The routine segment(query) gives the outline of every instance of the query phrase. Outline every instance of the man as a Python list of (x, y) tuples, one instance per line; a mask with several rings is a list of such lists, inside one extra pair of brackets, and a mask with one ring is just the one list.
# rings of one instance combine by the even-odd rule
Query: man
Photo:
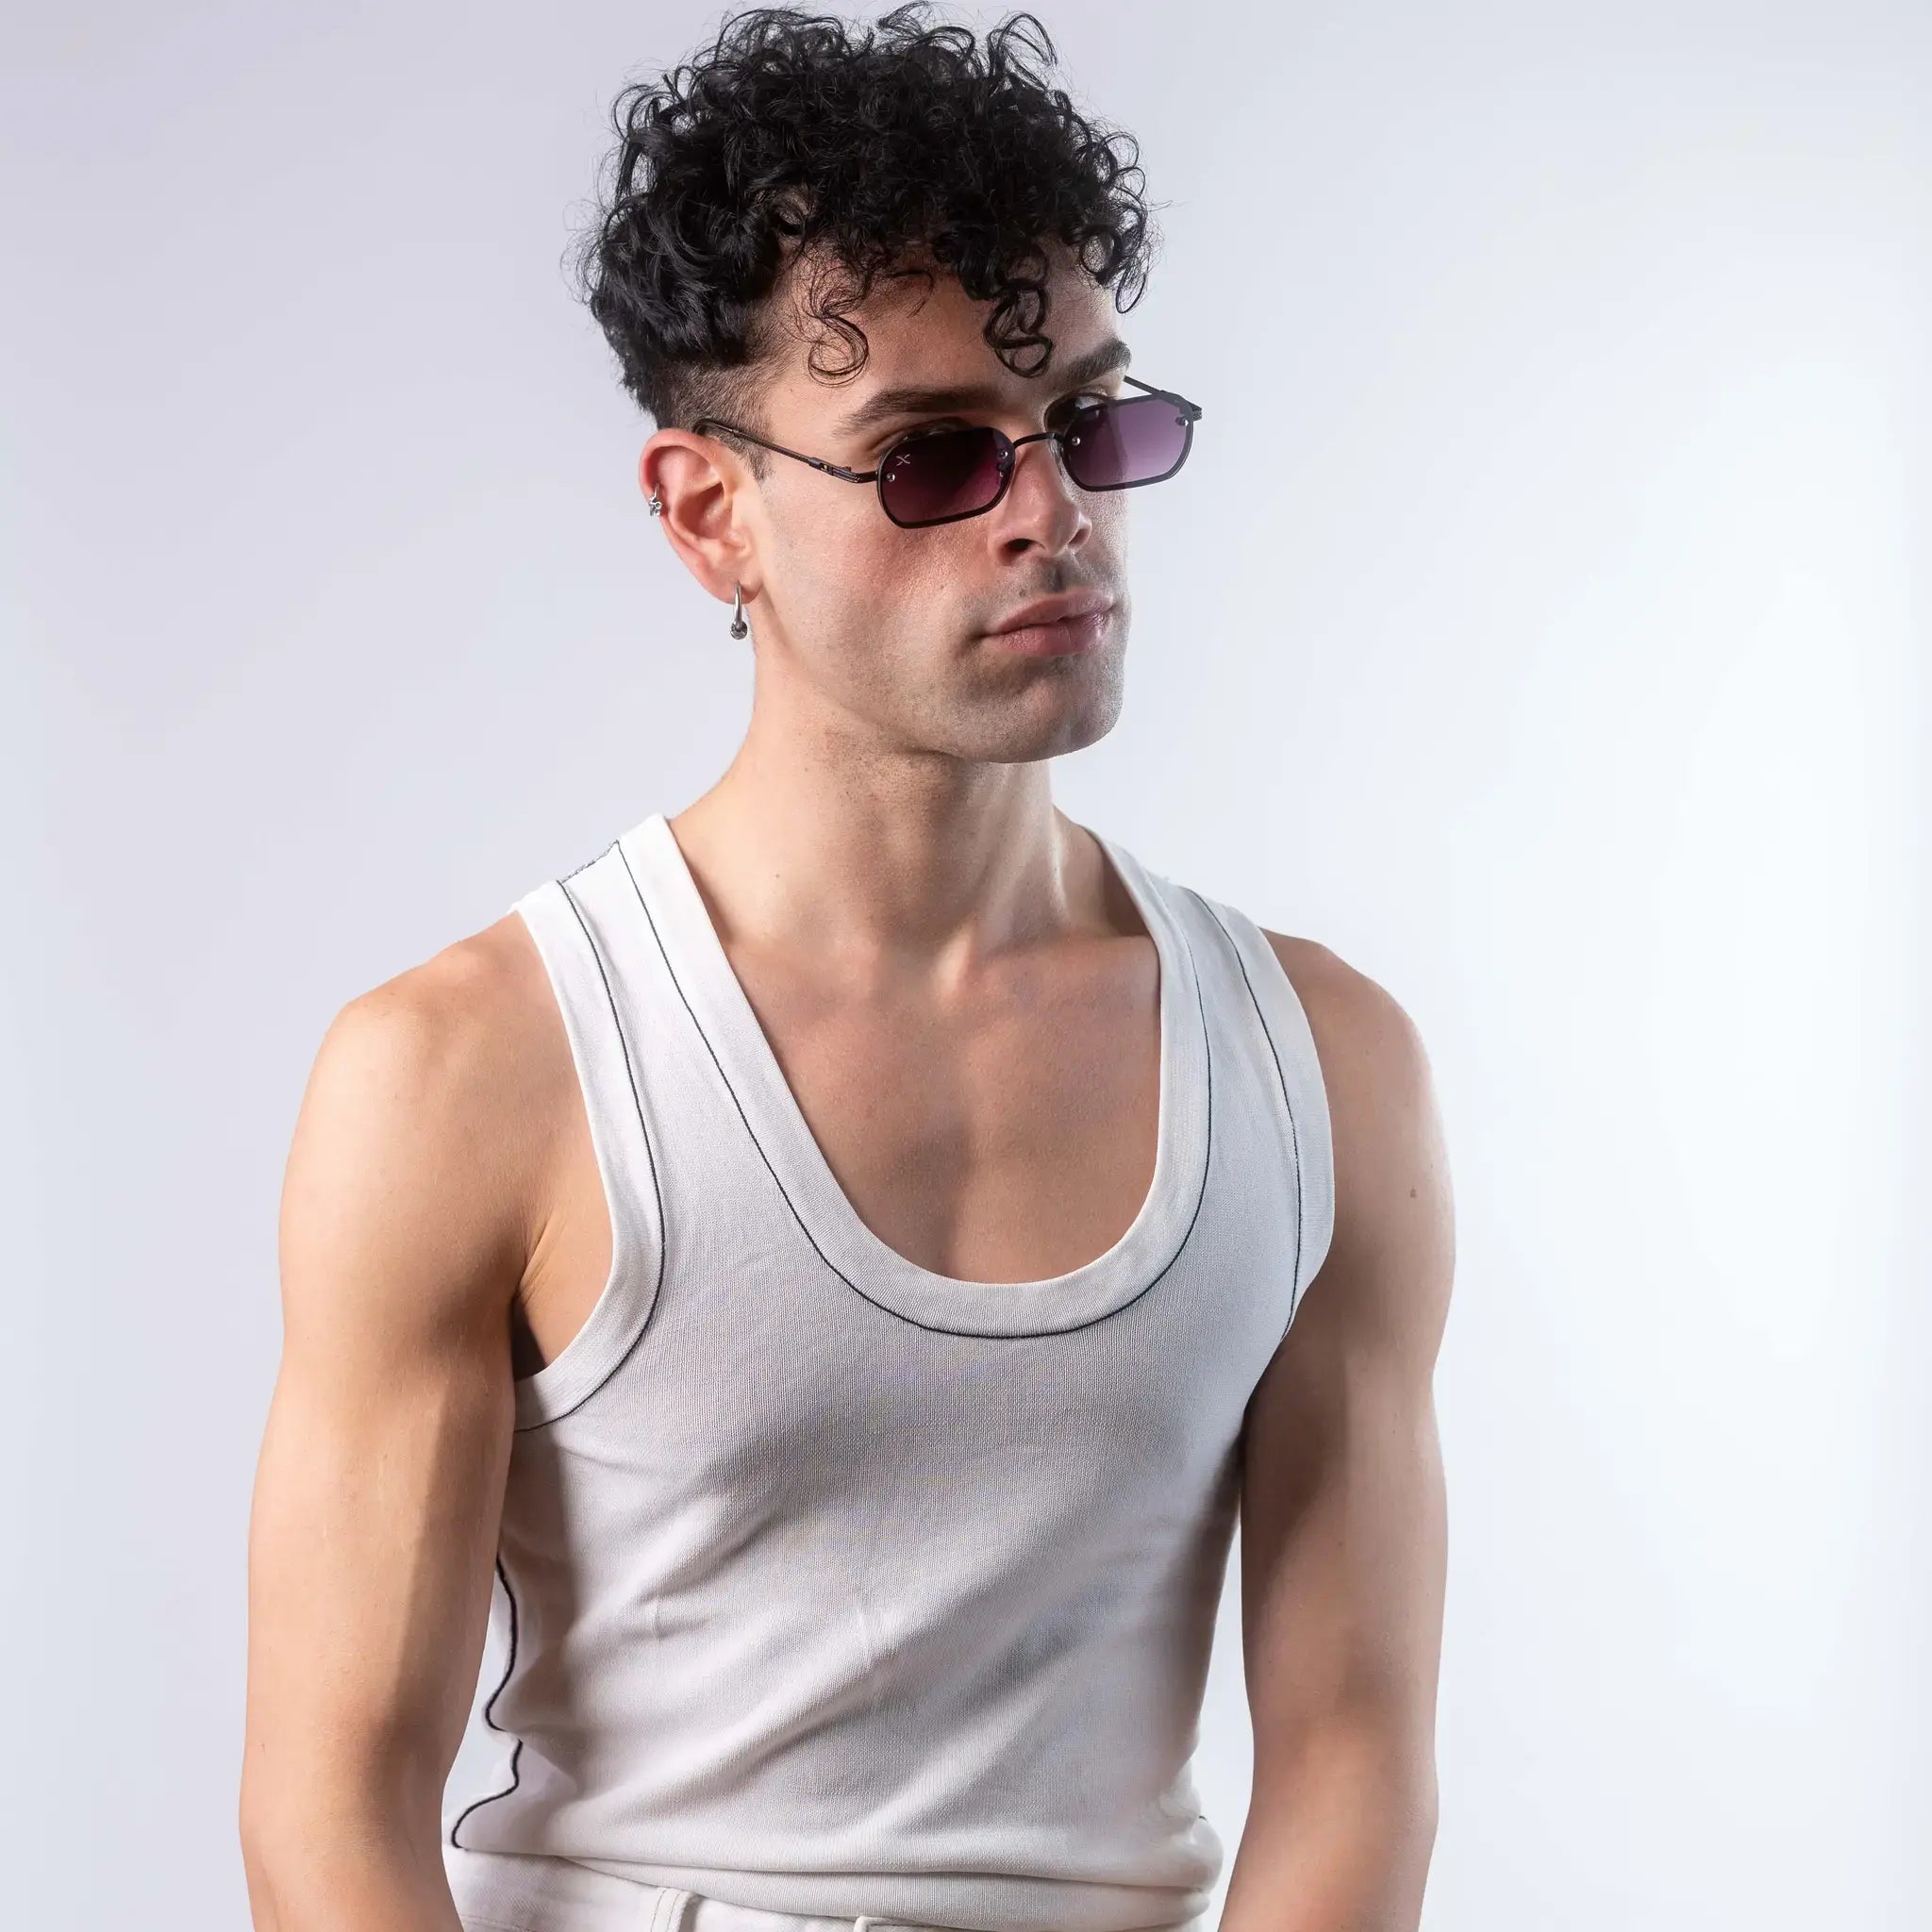
[[(1048, 759), (1105, 736), (1124, 699), (1129, 491), (1175, 474), (1201, 413), (1175, 389), (1129, 379), (1108, 294), (1139, 275), (1147, 241), (1133, 174), (1027, 63), (1029, 15), (977, 40), (906, 8), (865, 29), (768, 11), (728, 22), (708, 58), (627, 98), (617, 190), (588, 256), (591, 299), (633, 392), (657, 418), (639, 479), (664, 538), (754, 649), (757, 692), (745, 740), (719, 782), (674, 818), (656, 811), (480, 931), (346, 1005), (323, 1041), (294, 1134), (282, 1220), (286, 1341), (254, 1499), (243, 1848), (257, 1925), (283, 1932), (924, 1926), (1117, 1932), (1200, 1924), (1224, 1857), (1188, 1770), (1236, 1509), (1256, 1766), (1224, 1932), (1392, 1932), (1416, 1925), (1435, 1827), (1434, 1715), (1446, 1534), (1431, 1381), (1453, 1273), (1450, 1195), (1425, 1055), (1403, 1009), (1333, 954), (1160, 876), (1051, 804)], [(467, 1717), (487, 1772), (444, 1792)], [(500, 1659), (471, 1719), (489, 1629)]]

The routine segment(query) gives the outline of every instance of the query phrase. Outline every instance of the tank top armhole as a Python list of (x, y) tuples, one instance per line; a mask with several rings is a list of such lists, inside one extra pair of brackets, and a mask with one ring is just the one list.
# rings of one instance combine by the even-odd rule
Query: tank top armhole
[(611, 1264), (599, 1296), (573, 1339), (542, 1368), (515, 1381), (515, 1428), (519, 1432), (556, 1422), (591, 1397), (633, 1350), (650, 1319), (661, 1278), (664, 1247), (661, 1199), (634, 1058), (638, 1047), (620, 1008), (593, 910), (565, 878), (549, 880), (514, 902), (539, 949), (564, 1026), (592, 1142), (611, 1232)]
[(1215, 900), (1208, 902), (1234, 946), (1274, 1058), (1296, 1175), (1298, 1212), (1295, 1274), (1284, 1336), (1292, 1323), (1303, 1294), (1325, 1259), (1333, 1235), (1335, 1198), (1331, 1124), (1325, 1085), (1310, 1024), (1294, 985), (1258, 924), (1238, 908)]

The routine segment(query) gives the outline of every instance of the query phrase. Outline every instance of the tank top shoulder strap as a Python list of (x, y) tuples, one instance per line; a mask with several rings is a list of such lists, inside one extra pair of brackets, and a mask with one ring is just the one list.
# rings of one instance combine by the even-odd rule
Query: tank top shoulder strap
[(641, 1018), (616, 935), (625, 932), (631, 889), (613, 846), (576, 872), (541, 884), (513, 902), (539, 949), (564, 1026), (590, 1129), (611, 1229), (611, 1266), (599, 1298), (570, 1343), (538, 1372), (514, 1383), (518, 1431), (553, 1422), (589, 1398), (615, 1371), (639, 1341), (657, 1300), (664, 1257), (663, 1202), (640, 1064)]
[(1291, 980), (1259, 925), (1239, 908), (1166, 881), (1171, 900), (1190, 902), (1194, 913), (1195, 950), (1211, 986), (1237, 1005), (1249, 1006), (1260, 1024), (1286, 1122), (1297, 1180), (1300, 1229), (1289, 1324), (1306, 1289), (1324, 1261), (1333, 1235), (1335, 1194), (1331, 1121), (1324, 1080), (1310, 1024)]

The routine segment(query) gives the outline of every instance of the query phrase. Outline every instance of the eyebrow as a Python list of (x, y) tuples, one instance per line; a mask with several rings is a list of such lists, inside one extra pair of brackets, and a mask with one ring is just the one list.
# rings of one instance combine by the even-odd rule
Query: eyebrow
[[(866, 400), (840, 423), (835, 433), (842, 440), (904, 416), (926, 413), (944, 413), (994, 407), (1003, 399), (1003, 391), (984, 383), (938, 387), (908, 385), (881, 390)], [(1116, 370), (1125, 368), (1131, 358), (1131, 347), (1121, 338), (1111, 338), (1071, 362), (1058, 373), (1061, 392), (1083, 387)]]

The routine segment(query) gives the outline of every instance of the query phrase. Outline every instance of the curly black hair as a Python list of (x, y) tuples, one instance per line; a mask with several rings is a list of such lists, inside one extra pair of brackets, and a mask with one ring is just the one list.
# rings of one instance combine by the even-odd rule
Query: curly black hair
[[(1048, 365), (1046, 239), (1057, 239), (1123, 313), (1141, 298), (1155, 241), (1135, 138), (1083, 118), (1028, 60), (1057, 61), (1045, 26), (1029, 11), (1008, 16), (979, 42), (968, 26), (928, 24), (922, 0), (863, 24), (768, 7), (727, 16), (709, 50), (657, 78), (625, 87), (613, 107), (614, 178), (577, 258), (578, 291), (616, 354), (625, 388), (661, 426), (689, 427), (704, 414), (730, 417), (762, 432), (758, 394), (778, 335), (766, 298), (793, 259), (809, 261), (802, 308), (829, 333), (811, 346), (808, 367), (821, 380), (849, 381), (867, 361), (866, 337), (846, 313), (865, 301), (879, 277), (950, 272), (973, 299), (993, 305), (983, 334), (1006, 368), (1034, 375)], [(824, 358), (830, 336), (850, 350), (842, 363)], [(745, 460), (762, 477), (766, 454), (751, 444)]]

